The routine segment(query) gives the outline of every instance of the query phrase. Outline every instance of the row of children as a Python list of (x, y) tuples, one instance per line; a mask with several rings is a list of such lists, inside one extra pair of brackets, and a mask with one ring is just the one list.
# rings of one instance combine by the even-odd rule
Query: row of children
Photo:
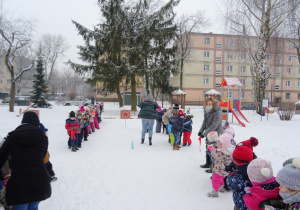
[(71, 149), (72, 152), (76, 152), (80, 148), (82, 147), (82, 140), (87, 141), (88, 141), (88, 135), (93, 133), (96, 129), (100, 129), (99, 123), (103, 120), (101, 120), (101, 116), (103, 109), (103, 104), (101, 107), (99, 103), (94, 106), (89, 106), (85, 108), (84, 106), (80, 106), (78, 111), (74, 112), (74, 111), (69, 112), (69, 117), (66, 121), (65, 127), (69, 136), (68, 144), (68, 148)]
[(279, 171), (276, 178), (273, 175), (273, 170), (270, 161), (257, 158), (253, 151), (253, 147), (257, 146), (259, 142), (256, 138), (252, 137), (249, 140), (243, 141), (235, 145), (233, 128), (227, 128), (219, 137), (216, 131), (210, 132), (207, 138), (211, 145), (208, 146), (208, 151), (211, 156), (213, 164), (212, 191), (208, 193), (208, 197), (219, 197), (218, 192), (225, 192), (227, 188), (233, 191), (233, 200), (235, 205), (234, 209), (244, 210), (248, 209), (252, 210), (267, 209), (284, 209), (295, 210), (300, 209), (300, 158), (296, 158), (289, 162), (289, 164), (284, 163), (284, 168)]

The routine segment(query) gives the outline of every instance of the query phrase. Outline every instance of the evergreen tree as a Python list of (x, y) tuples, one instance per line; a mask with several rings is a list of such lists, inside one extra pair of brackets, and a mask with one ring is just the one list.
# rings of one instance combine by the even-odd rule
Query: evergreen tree
[(42, 56), (41, 49), (39, 49), (38, 55), (38, 59), (36, 65), (36, 74), (34, 74), (34, 78), (33, 82), (34, 82), (33, 89), (34, 90), (30, 92), (34, 95), (31, 98), (33, 103), (37, 105), (37, 107), (47, 107), (46, 94), (46, 81), (44, 77), (44, 61)]

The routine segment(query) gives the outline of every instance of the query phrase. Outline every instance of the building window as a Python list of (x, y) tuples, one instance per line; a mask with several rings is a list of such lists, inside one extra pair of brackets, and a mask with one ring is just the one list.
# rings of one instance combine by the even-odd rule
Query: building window
[(277, 52), (281, 52), (282, 51), (282, 47), (277, 47)]
[(292, 61), (292, 56), (287, 56), (287, 60), (290, 61)]
[(216, 48), (221, 49), (222, 48), (222, 44), (216, 44)]
[(257, 71), (257, 67), (253, 67), (253, 72), (256, 73)]
[(11, 83), (11, 79), (7, 79), (7, 84), (10, 84)]
[(205, 38), (205, 44), (210, 44), (210, 38)]
[(227, 68), (228, 72), (233, 72), (233, 66), (228, 66)]
[(288, 49), (293, 49), (294, 47), (294, 46), (290, 41), (288, 44)]
[(228, 59), (233, 59), (234, 55), (232, 52), (229, 52), (228, 55)]
[(227, 97), (230, 98), (231, 98), (233, 94), (232, 95), (232, 91), (228, 91), (227, 93)]
[(216, 84), (215, 86), (216, 88), (220, 88), (220, 84)]
[(216, 62), (221, 62), (222, 61), (222, 57), (216, 57)]
[(280, 90), (280, 86), (279, 85), (275, 85), (275, 90)]
[(245, 98), (245, 92), (242, 91), (241, 94), (241, 98)]
[(286, 87), (291, 87), (291, 81), (286, 81)]
[(259, 43), (259, 41), (255, 40), (253, 43), (254, 48), (255, 47), (258, 47)]
[(241, 58), (242, 59), (246, 59), (246, 53), (242, 53), (240, 54)]
[(265, 67), (265, 73), (269, 74), (270, 72), (270, 68), (269, 67)]
[(220, 70), (216, 70), (216, 75), (222, 75), (222, 71)]
[(300, 74), (300, 69), (298, 69), (298, 74)]
[(242, 86), (243, 85), (245, 85), (245, 80), (247, 79), (241, 79)]
[(241, 72), (245, 73), (246, 71), (246, 66), (241, 66)]
[(266, 86), (270, 86), (270, 81), (268, 80), (266, 80)]
[(300, 99), (300, 93), (298, 93), (298, 99)]
[(204, 84), (209, 84), (209, 78), (204, 78)]
[(204, 71), (209, 71), (209, 65), (208, 64), (204, 64)]
[(265, 98), (269, 99), (269, 93), (265, 93)]
[(255, 98), (255, 94), (253, 90), (252, 92), (252, 96), (250, 97)]
[(270, 55), (266, 55), (266, 60), (270, 60)]
[(298, 87), (300, 87), (300, 79), (298, 82)]
[(277, 65), (281, 65), (281, 59), (277, 59), (276, 62)]
[(292, 73), (291, 68), (287, 68), (287, 74), (291, 74)]
[(204, 51), (204, 57), (208, 57), (206, 58), (210, 57), (210, 52), (208, 51)]
[(291, 95), (290, 97), (290, 93), (286, 93), (286, 99), (290, 99)]
[(232, 39), (228, 39), (228, 44), (229, 46), (233, 46), (234, 44), (234, 40)]

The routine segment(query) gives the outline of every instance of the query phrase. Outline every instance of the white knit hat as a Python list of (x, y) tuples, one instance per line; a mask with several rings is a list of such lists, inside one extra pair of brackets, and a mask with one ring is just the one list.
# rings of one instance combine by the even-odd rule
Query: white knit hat
[(214, 142), (217, 137), (218, 139), (218, 135), (217, 131), (213, 131), (209, 133), (208, 132), (207, 138), (210, 143)]

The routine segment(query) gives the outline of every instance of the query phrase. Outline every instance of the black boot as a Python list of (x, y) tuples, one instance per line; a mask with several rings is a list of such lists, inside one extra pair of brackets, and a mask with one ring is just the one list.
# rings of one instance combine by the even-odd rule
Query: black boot
[(206, 163), (204, 165), (200, 165), (201, 168), (210, 168), (211, 166), (211, 159), (208, 153), (206, 151)]
[(141, 142), (141, 144), (144, 144), (144, 139), (142, 139)]
[(76, 150), (74, 146), (73, 146), (71, 151), (74, 152), (76, 152)]
[(152, 137), (149, 137), (149, 144), (151, 147), (152, 143)]
[(210, 168), (204, 171), (207, 173), (212, 173), (212, 169)]

